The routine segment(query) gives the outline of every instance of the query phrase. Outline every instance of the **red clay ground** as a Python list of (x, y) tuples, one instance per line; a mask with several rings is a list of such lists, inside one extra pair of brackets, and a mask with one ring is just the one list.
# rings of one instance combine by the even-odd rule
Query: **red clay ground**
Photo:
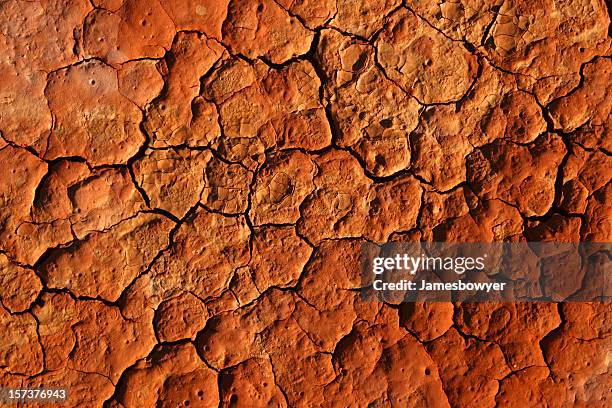
[(413, 0), (137, 0), (1, 0), (0, 9), (0, 384), (4, 387), (70, 387), (70, 407), (529, 407), (609, 407), (612, 403), (612, 307), (609, 303), (425, 304), (392, 305), (360, 301), (359, 248), (364, 241), (612, 241), (612, 66), (609, 10), (603, 0)]

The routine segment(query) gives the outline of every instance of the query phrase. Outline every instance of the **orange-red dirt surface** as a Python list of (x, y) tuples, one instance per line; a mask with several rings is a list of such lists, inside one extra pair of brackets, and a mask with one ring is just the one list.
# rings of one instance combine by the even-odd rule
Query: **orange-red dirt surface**
[(612, 306), (608, 303), (469, 304), (437, 303), (391, 305), (361, 301), (359, 248), (365, 241), (612, 241), (612, 67), (609, 5), (601, 0), (279, 0), (0, 0), (0, 386), (6, 388), (69, 388), (69, 407), (612, 407)]

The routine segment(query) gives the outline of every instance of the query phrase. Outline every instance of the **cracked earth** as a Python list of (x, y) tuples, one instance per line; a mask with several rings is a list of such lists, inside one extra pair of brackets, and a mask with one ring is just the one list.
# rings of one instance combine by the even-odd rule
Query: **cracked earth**
[(72, 407), (528, 407), (609, 407), (612, 403), (612, 306), (608, 303), (421, 303), (399, 305), (361, 302), (359, 251), (362, 242), (465, 241), (612, 241), (612, 72), (610, 15), (604, 0), (411, 0), (174, 0), (0, 0), (0, 384), (4, 387), (67, 387)]

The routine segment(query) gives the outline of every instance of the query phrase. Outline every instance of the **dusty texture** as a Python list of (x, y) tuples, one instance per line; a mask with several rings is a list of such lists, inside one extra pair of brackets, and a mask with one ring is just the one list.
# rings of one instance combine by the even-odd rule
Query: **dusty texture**
[(0, 387), (69, 387), (69, 407), (524, 407), (609, 407), (612, 403), (612, 308), (609, 303), (517, 304), (420, 303), (396, 304), (364, 302), (360, 295), (360, 247), (367, 242), (612, 241), (612, 75), (610, 5), (603, 0), (405, 0), (62, 0), (34, 1), (0, 0)]

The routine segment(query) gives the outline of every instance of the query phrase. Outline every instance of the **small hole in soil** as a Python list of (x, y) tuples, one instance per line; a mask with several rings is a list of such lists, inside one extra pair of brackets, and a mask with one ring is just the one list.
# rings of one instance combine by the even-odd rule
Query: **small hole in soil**
[(389, 128), (391, 127), (393, 122), (392, 121), (391, 119), (384, 119), (380, 121), (380, 125), (385, 128)]

